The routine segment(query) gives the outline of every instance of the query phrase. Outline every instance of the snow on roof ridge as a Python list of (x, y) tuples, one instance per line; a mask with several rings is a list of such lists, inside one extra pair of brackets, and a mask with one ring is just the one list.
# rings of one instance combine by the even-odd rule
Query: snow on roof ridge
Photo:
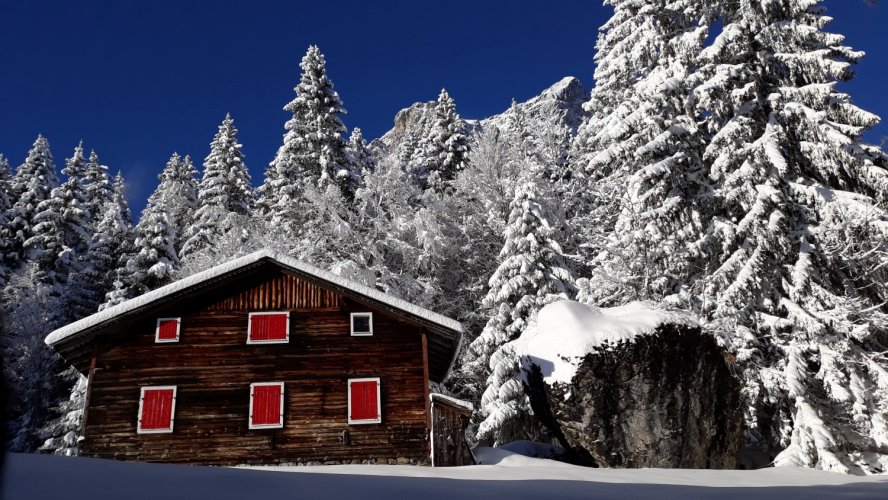
[(350, 290), (443, 327), (462, 333), (462, 325), (457, 321), (360, 283), (334, 274), (330, 272), (267, 248), (265, 248), (244, 256), (231, 260), (121, 303), (69, 324), (50, 333), (45, 339), (45, 343), (51, 346), (86, 329), (94, 327), (123, 314), (145, 306), (155, 301), (217, 277), (258, 262), (263, 259), (267, 258), (285, 266)]

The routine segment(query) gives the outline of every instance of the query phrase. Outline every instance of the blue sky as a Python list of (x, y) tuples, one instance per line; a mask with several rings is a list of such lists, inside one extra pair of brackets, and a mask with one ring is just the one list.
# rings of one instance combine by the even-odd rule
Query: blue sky
[[(520, 0), (340, 2), (268, 1), (55, 1), (27, 2), (0, 0), (0, 149), (15, 167), (21, 162), (38, 132), (48, 136), (59, 168), (81, 138), (113, 171), (122, 170), (127, 178), (132, 205), (137, 214), (156, 184), (156, 177), (173, 150), (202, 161), (217, 126), (227, 111), (234, 116), (256, 184), (280, 143), (287, 114), (280, 108), (290, 100), (299, 75), (298, 64), (308, 45), (317, 43), (327, 58), (329, 72), (349, 112), (345, 119), (348, 128), (361, 127), (367, 138), (375, 138), (391, 127), (395, 112), (417, 101), (434, 99), (443, 86), (452, 94), (462, 117), (479, 118), (503, 111), (512, 99), (525, 100), (568, 74), (592, 87), (594, 46), (597, 29), (611, 13), (599, 0), (526, 1)], [(858, 67), (856, 80), (843, 86), (858, 105), (888, 119), (888, 102), (882, 89), (888, 72), (888, 4), (869, 8), (860, 0), (826, 0), (835, 21), (829, 29), (846, 35), (850, 45), (869, 54)], [(888, 124), (882, 124), (866, 136), (873, 142), (888, 134)]]

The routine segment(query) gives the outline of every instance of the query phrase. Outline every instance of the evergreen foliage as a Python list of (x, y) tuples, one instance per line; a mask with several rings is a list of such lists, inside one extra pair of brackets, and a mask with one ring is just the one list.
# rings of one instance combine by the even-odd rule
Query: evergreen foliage
[(49, 199), (51, 193), (58, 185), (58, 180), (53, 159), (48, 142), (41, 134), (35, 141), (27, 156), (24, 163), (20, 165), (10, 185), (9, 193), (14, 199), (12, 214), (13, 246), (14, 254), (17, 260), (21, 255), (25, 241), (33, 236), (33, 229), (36, 224), (35, 218), (38, 213), (38, 206), (43, 202)]
[(288, 234), (296, 234), (300, 219), (291, 206), (301, 198), (306, 187), (312, 185), (324, 190), (329, 183), (336, 183), (347, 197), (353, 190), (358, 173), (349, 171), (345, 156), (345, 142), (342, 136), (347, 130), (341, 119), (346, 112), (332, 82), (327, 74), (325, 59), (317, 46), (310, 46), (300, 64), (302, 71), (300, 81), (295, 88), (296, 97), (283, 108), (293, 115), (286, 123), (283, 144), (266, 170), (264, 183), (260, 190), (261, 194), (260, 206), (267, 219), (276, 227), (281, 227)]
[(419, 143), (419, 150), (422, 156), (418, 164), (419, 170), (416, 177), (423, 187), (430, 187), (440, 192), (444, 190), (454, 179), (458, 173), (465, 168), (465, 158), (468, 152), (468, 139), (464, 129), (464, 123), (456, 112), (455, 102), (443, 88), (434, 106), (434, 122), (428, 133)]
[[(511, 206), (511, 211), (505, 231), (505, 243), (499, 255), (499, 265), (489, 280), (489, 291), (480, 304), (490, 312), (490, 319), (482, 332), (469, 346), (469, 360), (466, 364), (466, 370), (482, 375), (487, 375), (487, 386), (481, 399), (481, 415), (484, 419), (478, 431), (479, 438), (491, 438), (498, 442), (506, 442), (517, 435), (512, 422), (518, 416), (515, 387), (502, 385), (511, 379), (518, 366), (514, 352), (506, 345), (519, 337), (534, 314), (544, 305), (569, 296), (574, 290), (574, 276), (567, 266), (560, 246), (553, 238), (555, 232), (552, 226), (556, 221), (545, 205), (545, 196), (539, 196), (541, 188), (533, 181), (527, 181), (517, 188)], [(523, 397), (520, 404), (526, 403)]]
[(237, 130), (231, 115), (227, 114), (210, 145), (210, 152), (204, 162), (204, 173), (199, 185), (197, 198), (199, 207), (194, 215), (194, 224), (188, 228), (190, 236), (182, 248), (180, 255), (183, 260), (195, 253), (203, 251), (217, 243), (231, 231), (241, 232), (251, 211), (253, 198), (251, 180), (248, 170), (243, 161), (242, 145), (237, 142)]

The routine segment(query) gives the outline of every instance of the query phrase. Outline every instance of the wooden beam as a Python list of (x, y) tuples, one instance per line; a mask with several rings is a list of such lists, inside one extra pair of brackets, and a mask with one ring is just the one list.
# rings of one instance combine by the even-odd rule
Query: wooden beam
[(90, 402), (93, 385), (94, 374), (96, 366), (97, 352), (97, 341), (93, 341), (90, 365), (88, 373), (88, 384), (85, 396), (84, 407), (81, 424), (80, 435), (81, 437), (85, 437), (87, 428), (87, 423), (90, 405)]
[(424, 331), (421, 334), (422, 346), (423, 372), (424, 405), (426, 416), (426, 429), (429, 439), (430, 455), (431, 453), (432, 440), (435, 437), (431, 435), (431, 425), (432, 420), (429, 390), (429, 374), (428, 351), (428, 342), (426, 333)]

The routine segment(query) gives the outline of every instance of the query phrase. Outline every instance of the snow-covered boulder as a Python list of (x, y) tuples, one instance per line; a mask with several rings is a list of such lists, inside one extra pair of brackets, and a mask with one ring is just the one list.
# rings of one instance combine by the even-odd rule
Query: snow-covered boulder
[(603, 466), (640, 467), (735, 468), (737, 453), (743, 444), (743, 422), (740, 403), (740, 387), (730, 358), (712, 336), (702, 331), (692, 316), (686, 312), (664, 310), (650, 304), (638, 302), (615, 308), (599, 308), (570, 301), (561, 301), (549, 305), (541, 310), (535, 322), (515, 344), (523, 362), (527, 390), (535, 415), (575, 456), (589, 458)]

